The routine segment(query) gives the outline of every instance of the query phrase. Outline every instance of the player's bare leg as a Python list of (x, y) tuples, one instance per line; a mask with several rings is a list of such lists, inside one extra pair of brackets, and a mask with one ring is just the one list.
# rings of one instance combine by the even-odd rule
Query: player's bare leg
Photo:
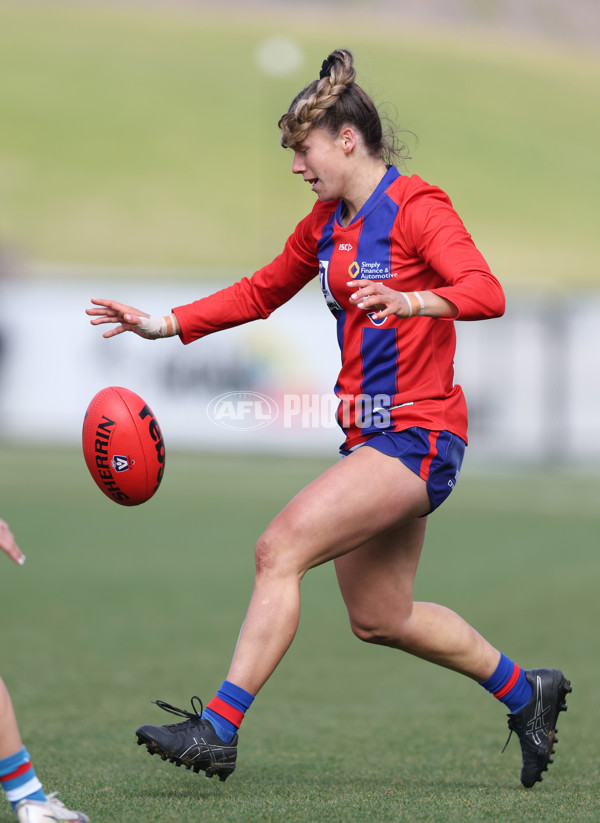
[(14, 711), (9, 693), (1, 677), (0, 680), (0, 758), (7, 757), (22, 748), (23, 744), (20, 735)]
[(472, 627), (453, 611), (438, 604), (423, 602), (413, 602), (413, 583), (425, 534), (426, 518), (419, 518), (397, 527), (377, 536), (355, 551), (335, 560), (336, 573), (354, 633), (364, 641), (400, 649), (442, 666), (452, 669), (481, 682), (487, 679), (495, 669), (501, 654)]
[[(240, 634), (229, 674), (222, 687), (232, 688), (251, 700), (270, 676), (290, 645), (298, 625), (300, 602), (300, 581), (307, 570), (356, 548), (377, 533), (424, 514), (430, 508), (424, 482), (397, 461), (365, 447), (336, 464), (297, 495), (274, 520), (257, 543), (255, 584), (247, 614)], [(219, 691), (205, 714), (192, 703), (192, 713), (160, 702), (161, 707), (187, 718), (182, 722), (163, 726), (145, 725), (137, 730), (138, 742), (164, 759), (225, 780), (235, 767), (238, 736), (210, 714), (213, 710), (235, 728), (241, 721), (238, 710), (223, 705)], [(364, 493), (364, 477), (376, 478), (377, 494)]]
[[(414, 574), (425, 529), (425, 519), (420, 519), (403, 525), (385, 535), (379, 535), (355, 551), (336, 559), (335, 564), (339, 583), (348, 611), (353, 632), (362, 640), (401, 649), (474, 678), (508, 706), (510, 710), (508, 725), (518, 735), (522, 752), (521, 782), (528, 788), (540, 781), (552, 760), (556, 741), (556, 724), (559, 713), (566, 710), (566, 696), (572, 688), (562, 671), (555, 669), (539, 669), (523, 671), (502, 655), (461, 618), (449, 609), (432, 603), (413, 603), (410, 581)], [(530, 685), (529, 697), (523, 698), (523, 686), (518, 685), (521, 677)], [(506, 688), (497, 688), (504, 680)]]
[[(300, 581), (307, 570), (333, 558), (342, 571), (343, 588), (350, 594), (354, 568), (358, 574), (365, 561), (352, 559), (363, 552), (374, 552), (380, 559), (371, 590), (376, 591), (377, 577), (386, 585), (386, 606), (395, 618), (388, 617), (385, 629), (395, 635), (388, 643), (484, 681), (494, 668), (500, 654), (460, 618), (449, 610), (430, 604), (412, 605), (412, 588), (425, 533), (425, 515), (430, 506), (425, 483), (399, 461), (365, 446), (331, 468), (297, 495), (275, 519), (258, 542), (256, 552), (256, 573), (253, 594), (227, 679), (255, 695), (274, 670), (292, 641), (298, 625), (300, 605)], [(364, 478), (374, 478), (375, 492), (370, 494)], [(367, 543), (371, 548), (361, 549)]]

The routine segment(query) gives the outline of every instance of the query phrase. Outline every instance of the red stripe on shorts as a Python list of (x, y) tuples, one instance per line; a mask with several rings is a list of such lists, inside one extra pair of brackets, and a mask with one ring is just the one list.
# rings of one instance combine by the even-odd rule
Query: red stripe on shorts
[(513, 672), (510, 678), (502, 688), (496, 692), (494, 692), (494, 696), (498, 699), (501, 699), (508, 694), (515, 685), (519, 678), (521, 671), (521, 669), (516, 663)]
[(430, 467), (433, 460), (437, 454), (437, 440), (440, 432), (433, 431), (429, 431), (429, 439), (430, 449), (428, 455), (422, 460), (420, 468), (420, 477), (426, 481), (429, 476)]
[(216, 696), (208, 703), (207, 707), (224, 718), (229, 721), (235, 726), (239, 728), (244, 717), (244, 713), (236, 709), (229, 704)]

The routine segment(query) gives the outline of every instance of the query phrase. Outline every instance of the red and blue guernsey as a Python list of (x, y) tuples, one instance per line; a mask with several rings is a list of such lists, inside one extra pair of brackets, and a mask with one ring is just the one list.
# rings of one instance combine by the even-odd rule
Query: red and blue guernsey
[(335, 390), (340, 401), (338, 419), (346, 435), (345, 449), (354, 447), (375, 431), (387, 428), (396, 432), (416, 425), (434, 431), (449, 430), (467, 442), (467, 411), (462, 388), (454, 383), (455, 328), (453, 320), (417, 316), (405, 320), (392, 316), (379, 321), (348, 301), (354, 290), (346, 285), (350, 280), (367, 279), (382, 282), (399, 292), (432, 291), (455, 304), (459, 320), (479, 320), (503, 315), (504, 293), (443, 190), (428, 184), (415, 175), (400, 175), (395, 167), (389, 167), (380, 184), (348, 226), (341, 225), (342, 201), (317, 202), (310, 214), (299, 223), (278, 258), (249, 277), (208, 297), (174, 309), (181, 327), (181, 340), (187, 344), (210, 333), (268, 316), (318, 275), (324, 296), (337, 324), (337, 337), (341, 352), (341, 366)]

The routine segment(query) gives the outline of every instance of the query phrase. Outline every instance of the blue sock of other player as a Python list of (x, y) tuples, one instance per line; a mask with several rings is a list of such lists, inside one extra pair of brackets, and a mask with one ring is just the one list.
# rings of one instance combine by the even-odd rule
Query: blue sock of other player
[(209, 702), (203, 713), (203, 718), (208, 719), (218, 735), (225, 742), (230, 742), (237, 732), (247, 710), (254, 700), (254, 696), (245, 690), (226, 680), (218, 691), (216, 696)]
[(523, 671), (520, 667), (501, 653), (500, 661), (495, 671), (490, 678), (479, 684), (506, 705), (511, 713), (515, 714), (526, 706), (532, 696), (532, 688)]
[(0, 783), (14, 811), (17, 804), (25, 798), (42, 802), (47, 799), (40, 782), (35, 773), (27, 751), (24, 747), (19, 751), (5, 758), (0, 759)]

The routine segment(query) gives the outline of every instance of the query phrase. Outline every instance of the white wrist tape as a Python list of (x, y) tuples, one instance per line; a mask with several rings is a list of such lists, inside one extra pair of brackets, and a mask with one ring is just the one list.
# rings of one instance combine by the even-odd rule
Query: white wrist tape
[(409, 308), (409, 312), (408, 317), (412, 317), (413, 313), (413, 309), (411, 301), (409, 297), (406, 293), (402, 292), (399, 293), (405, 298)]
[(150, 316), (142, 321), (136, 328), (142, 335), (148, 339), (157, 339), (174, 335), (174, 326), (171, 316)]

